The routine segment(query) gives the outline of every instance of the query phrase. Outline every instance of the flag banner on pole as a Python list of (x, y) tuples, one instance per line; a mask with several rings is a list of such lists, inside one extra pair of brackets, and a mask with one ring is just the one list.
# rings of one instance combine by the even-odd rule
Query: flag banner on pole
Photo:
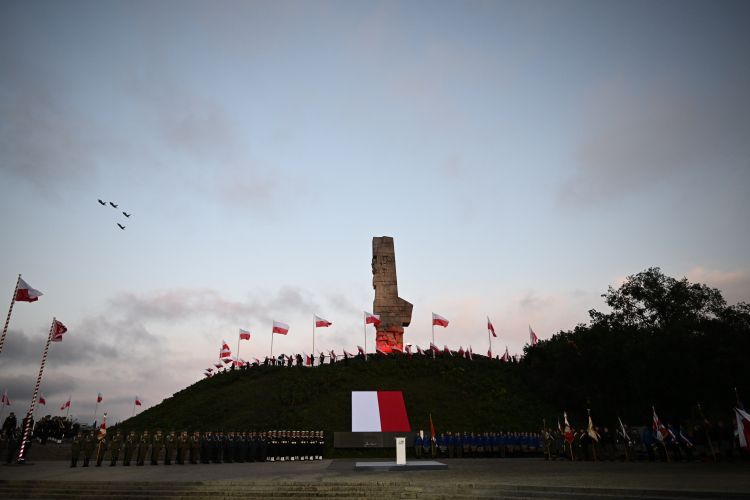
[(400, 348), (395, 346), (391, 346), (391, 350), (392, 352), (403, 353), (403, 350)]
[(205, 369), (207, 372), (212, 372), (213, 370), (213, 368), (209, 368)]
[(407, 345), (405, 348), (407, 353), (408, 353), (410, 359), (411, 357), (412, 359), (413, 352), (412, 354), (411, 346)]
[(436, 326), (440, 326), (447, 327), (449, 323), (449, 321), (445, 318), (441, 316), (434, 313), (432, 313), (432, 324)]
[(444, 345), (444, 347), (443, 352), (453, 357), (453, 356), (450, 350), (447, 346), (448, 345)]
[(416, 345), (417, 353), (421, 355), (425, 355), (424, 351), (422, 350), (420, 346)]
[(538, 342), (538, 338), (537, 336), (529, 325), (530, 340), (530, 344), (533, 346), (537, 344)]
[(462, 346), (461, 345), (458, 352), (459, 356), (463, 357), (465, 353), (465, 352)]
[(43, 295), (40, 291), (33, 288), (29, 285), (22, 279), (19, 278), (18, 287), (16, 294), (15, 301), (23, 301), (30, 302), (37, 301), (39, 297)]
[(565, 439), (568, 443), (572, 443), (575, 438), (575, 434), (569, 424), (567, 417), (567, 413), (565, 411), (564, 414), (564, 423), (565, 421), (564, 434)]
[(102, 396), (101, 392), (98, 392), (97, 400), (97, 404), (98, 403), (102, 402)]
[(273, 328), (272, 333), (276, 333), (280, 334), (285, 335), (287, 334), (290, 328), (287, 324), (280, 322), (278, 322), (274, 320), (273, 323)]
[(663, 441), (666, 437), (668, 433), (666, 429), (662, 424), (660, 420), (656, 414), (654, 409), (653, 414), (653, 422), (652, 433), (655, 433), (658, 440)]
[(436, 353), (440, 353), (440, 350), (435, 344), (431, 342), (430, 345), (430, 350), (432, 350), (436, 352)]
[(135, 405), (138, 406), (142, 406), (142, 403), (138, 396), (136, 396), (135, 399)]
[(103, 420), (98, 432), (97, 439), (99, 440), (103, 439), (106, 435), (106, 429), (107, 413), (104, 413), (104, 415)]
[(228, 345), (225, 340), (222, 340), (222, 346), (220, 350), (220, 358), (224, 358), (231, 357), (231, 351)]
[(251, 336), (250, 332), (240, 328), (239, 331), (239, 336), (240, 340), (250, 340)]
[(312, 364), (312, 356), (307, 355), (303, 350), (303, 354), (305, 359), (305, 365), (307, 366), (311, 366)]
[(333, 351), (331, 350), (327, 350), (328, 353), (331, 360), (333, 360), (335, 359), (335, 355)]
[(65, 410), (66, 408), (70, 407), (71, 400), (70, 396), (66, 403), (65, 402), (61, 408), (61, 410)]
[(315, 316), (315, 326), (318, 327), (327, 327), (331, 325), (332, 323), (328, 321), (317, 316)]
[(375, 315), (371, 313), (367, 312), (365, 312), (365, 318), (366, 316), (365, 323), (368, 324), (372, 324), (376, 326), (382, 322), (379, 315)]
[(364, 349), (360, 346), (358, 344), (357, 349), (358, 347), (358, 352), (363, 355), (365, 354)]
[(621, 433), (625, 440), (629, 442), (631, 441), (630, 435), (629, 437), (628, 435), (621, 420), (619, 416), (618, 415), (618, 420), (620, 424), (621, 428)]
[(352, 391), (352, 432), (410, 432), (410, 428), (402, 393), (401, 391)]
[(737, 391), (735, 387), (735, 392), (737, 404), (737, 408), (738, 408), (744, 412), (745, 411), (744, 407), (741, 402)]
[(213, 375), (212, 374), (208, 372), (204, 372), (204, 375), (208, 378), (209, 378)]
[(506, 349), (505, 353), (501, 359), (503, 360), (501, 361), (509, 362), (510, 360), (509, 351), (508, 353), (508, 348), (506, 345)]
[(4, 394), (3, 393), (2, 399), (0, 402), (6, 405), (10, 405), (9, 399), (7, 393), (7, 388)]
[(590, 414), (589, 415), (589, 421), (588, 425), (587, 434), (598, 443), (600, 438), (600, 437), (594, 428)]
[(469, 359), (473, 361), (473, 351), (471, 347), (472, 346), (470, 346), (467, 352), (468, 352), (468, 355)]
[(42, 393), (40, 391), (39, 404), (44, 405), (46, 405), (46, 399)]
[(490, 358), (494, 357), (492, 355), (492, 353), (491, 349), (488, 349), (488, 357)]
[(224, 365), (218, 364), (214, 364), (214, 366), (218, 369), (222, 367)]
[(352, 355), (345, 350), (347, 349), (343, 349), (343, 354), (344, 352), (345, 357), (353, 357), (353, 355)]
[(255, 363), (259, 365), (260, 365), (260, 362), (257, 358), (253, 358)]
[(739, 441), (740, 447), (746, 450), (750, 451), (750, 415), (740, 408), (735, 408)]
[(61, 342), (63, 339), (63, 334), (67, 332), (67, 328), (59, 321), (55, 320), (54, 325), (51, 342)]
[(492, 324), (489, 318), (487, 316), (488, 328), (491, 332), (493, 337), (497, 337), (496, 333)]
[(378, 347), (376, 347), (376, 353), (381, 355), (386, 356), (387, 354)]

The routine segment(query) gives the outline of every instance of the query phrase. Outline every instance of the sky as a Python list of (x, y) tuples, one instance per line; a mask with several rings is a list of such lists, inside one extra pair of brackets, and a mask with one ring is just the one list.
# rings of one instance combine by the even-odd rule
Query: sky
[(113, 421), (130, 417), (137, 394), (146, 409), (203, 377), (225, 339), (236, 356), (239, 327), (252, 331), (238, 353), (244, 359), (269, 355), (273, 319), (290, 324), (288, 336), (275, 335), (273, 353), (312, 352), (313, 314), (333, 322), (315, 333), (315, 349), (375, 349), (374, 329), (363, 329), (363, 311), (372, 311), (372, 237), (394, 237), (400, 296), (415, 306), (405, 342), (429, 346), (432, 311), (451, 320), (448, 328), (435, 328), (435, 344), (487, 352), (487, 316), (498, 333), (492, 352), (522, 353), (530, 325), (541, 340), (588, 321), (589, 309), (605, 310), (601, 294), (648, 267), (722, 289), (729, 304), (750, 300), (750, 6), (747, 2), (625, 1), (200, 2), (174, 2), (61, 2), (7, 1), (0, 3), (0, 295), (10, 301), (18, 274), (45, 294), (35, 303), (16, 303), (0, 359), (0, 391), (7, 390), (15, 414), (28, 411), (52, 317), (69, 327), (63, 342), (51, 346), (40, 388), (48, 403), (38, 414), (61, 414), (59, 407), (72, 395), (71, 415), (85, 423), (106, 410)]

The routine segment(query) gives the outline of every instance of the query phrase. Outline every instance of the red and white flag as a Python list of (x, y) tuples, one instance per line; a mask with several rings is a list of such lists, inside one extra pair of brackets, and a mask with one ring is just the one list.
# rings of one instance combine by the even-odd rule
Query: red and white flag
[(449, 321), (441, 316), (434, 313), (432, 313), (432, 325), (447, 327), (449, 323)]
[(510, 357), (509, 355), (508, 348), (506, 345), (506, 349), (505, 353), (501, 359), (506, 362), (510, 361)]
[(491, 332), (493, 337), (497, 337), (493, 326), (489, 318), (487, 316), (488, 328)]
[(491, 360), (492, 356), (493, 358), (491, 348), (489, 349), (488, 350), (488, 356)]
[(372, 324), (376, 326), (382, 322), (379, 315), (375, 315), (371, 313), (367, 312), (365, 312), (365, 323), (368, 324)]
[(410, 344), (405, 347), (405, 349), (409, 356), (409, 358), (412, 358), (413, 353), (412, 352)]
[(317, 316), (315, 316), (315, 326), (318, 327), (327, 327), (331, 325), (332, 323), (328, 321)]
[(440, 350), (435, 344), (431, 342), (430, 345), (430, 350), (432, 350), (436, 352), (436, 353), (440, 353)]
[(106, 435), (106, 433), (107, 413), (104, 413), (103, 420), (101, 425), (97, 436), (98, 440), (99, 440), (103, 439)]
[(654, 410), (653, 413), (653, 419), (652, 434), (656, 434), (656, 436), (659, 441), (663, 441), (666, 437), (668, 433), (667, 429), (663, 425)]
[(352, 432), (410, 432), (410, 428), (402, 393), (398, 391), (352, 391)]
[(331, 350), (327, 350), (327, 351), (329, 354), (329, 356), (332, 361), (335, 360), (336, 356), (334, 352)]
[(135, 405), (137, 406), (141, 406), (142, 404), (142, 403), (137, 395), (136, 394), (135, 401)]
[(465, 351), (464, 351), (462, 346), (461, 345), (458, 352), (459, 356), (463, 357), (465, 353)]
[(213, 368), (209, 368), (205, 369), (207, 372), (212, 372), (213, 370)]
[(357, 349), (358, 347), (358, 352), (363, 355), (365, 355), (364, 349), (360, 346), (358, 344)]
[(391, 351), (394, 352), (403, 353), (403, 350), (400, 348), (395, 346), (391, 346)]
[(564, 429), (564, 436), (565, 440), (569, 443), (573, 442), (575, 438), (575, 434), (569, 424), (567, 417), (567, 413), (565, 411), (564, 413), (564, 420), (565, 424)]
[(227, 357), (228, 358), (223, 358), (220, 360), (224, 362), (224, 364), (228, 364), (233, 361), (232, 360), (231, 358)]
[(21, 280), (19, 276), (18, 289), (15, 298), (16, 301), (23, 301), (30, 302), (37, 301), (39, 296), (43, 296), (42, 292), (41, 292), (33, 288), (29, 285), (22, 279)]
[(416, 347), (417, 351), (418, 354), (425, 355), (424, 351), (422, 350), (420, 346), (417, 345)]
[(219, 369), (224, 365), (218, 364), (214, 364), (214, 366), (218, 369)]
[(212, 374), (208, 372), (204, 372), (204, 375), (208, 378), (210, 378)]
[(250, 332), (240, 328), (239, 331), (239, 339), (242, 340), (250, 340), (251, 336)]
[(98, 392), (97, 401), (97, 403), (100, 403), (102, 400), (102, 396), (101, 392)]
[(470, 346), (467, 352), (468, 354), (468, 358), (473, 361), (473, 351), (471, 347), (472, 346)]
[(63, 334), (67, 332), (67, 328), (59, 321), (55, 320), (52, 335), (51, 342), (61, 342), (63, 339)]
[(303, 350), (303, 354), (305, 358), (305, 362), (306, 366), (311, 366), (312, 364), (312, 356), (307, 355)]
[(529, 325), (530, 340), (530, 344), (533, 346), (537, 344), (538, 342), (538, 338), (537, 336)]
[(387, 353), (386, 353), (380, 349), (381, 348), (376, 346), (376, 353), (385, 356), (387, 356)]
[(2, 399), (0, 402), (6, 405), (10, 405), (9, 399), (7, 393), (7, 388), (4, 394), (3, 393)]
[(257, 358), (253, 358), (255, 363), (259, 365), (260, 365), (260, 362)]
[(287, 334), (290, 328), (287, 324), (280, 322), (278, 322), (274, 320), (273, 323), (273, 328), (272, 333), (276, 333), (280, 334), (285, 335)]
[(453, 356), (450, 350), (447, 346), (448, 345), (444, 345), (444, 349), (443, 352), (453, 357)]
[(225, 340), (222, 340), (222, 346), (220, 350), (220, 359), (231, 357), (231, 351), (228, 345)]
[(61, 408), (61, 410), (65, 410), (66, 408), (70, 407), (71, 402), (71, 398), (70, 396), (66, 403), (65, 402)]
[(39, 404), (46, 405), (46, 399), (43, 394), (43, 393), (40, 392), (39, 403)]
[(750, 451), (750, 415), (738, 406), (735, 410), (737, 425), (737, 429), (740, 447), (746, 450)]
[(348, 358), (349, 357), (353, 357), (353, 355), (352, 355), (345, 350), (347, 349), (343, 349), (344, 356)]

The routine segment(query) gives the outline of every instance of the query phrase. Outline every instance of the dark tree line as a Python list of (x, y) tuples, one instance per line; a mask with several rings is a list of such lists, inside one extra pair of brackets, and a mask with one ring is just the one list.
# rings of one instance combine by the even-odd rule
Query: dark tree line
[(571, 331), (563, 331), (536, 345), (526, 347), (523, 362), (526, 380), (542, 397), (578, 416), (579, 426), (585, 418), (587, 408), (591, 408), (595, 425), (612, 425), (618, 415), (632, 424), (642, 425), (650, 420), (652, 405), (663, 422), (700, 421), (699, 402), (707, 418), (732, 418), (736, 387), (745, 404), (750, 404), (750, 382), (748, 356), (750, 352), (750, 305), (745, 303), (729, 306), (718, 289), (665, 276), (659, 268), (652, 268), (627, 278), (618, 289), (609, 288), (603, 296), (611, 312), (589, 311), (590, 324), (580, 324)]

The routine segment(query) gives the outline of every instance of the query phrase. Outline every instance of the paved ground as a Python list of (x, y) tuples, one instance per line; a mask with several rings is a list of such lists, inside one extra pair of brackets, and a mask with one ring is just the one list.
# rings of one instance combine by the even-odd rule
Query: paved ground
[(188, 481), (289, 481), (302, 483), (396, 481), (453, 483), (458, 484), (497, 484), (535, 486), (555, 486), (683, 491), (750, 492), (750, 463), (743, 463), (596, 463), (546, 462), (540, 459), (481, 459), (477, 460), (444, 460), (450, 466), (448, 471), (386, 472), (369, 471), (357, 472), (353, 470), (356, 460), (327, 460), (312, 462), (166, 466), (109, 466), (82, 468), (70, 468), (68, 462), (54, 461), (38, 462), (29, 466), (0, 466), (0, 480), (9, 479), (59, 480), (68, 481)]

